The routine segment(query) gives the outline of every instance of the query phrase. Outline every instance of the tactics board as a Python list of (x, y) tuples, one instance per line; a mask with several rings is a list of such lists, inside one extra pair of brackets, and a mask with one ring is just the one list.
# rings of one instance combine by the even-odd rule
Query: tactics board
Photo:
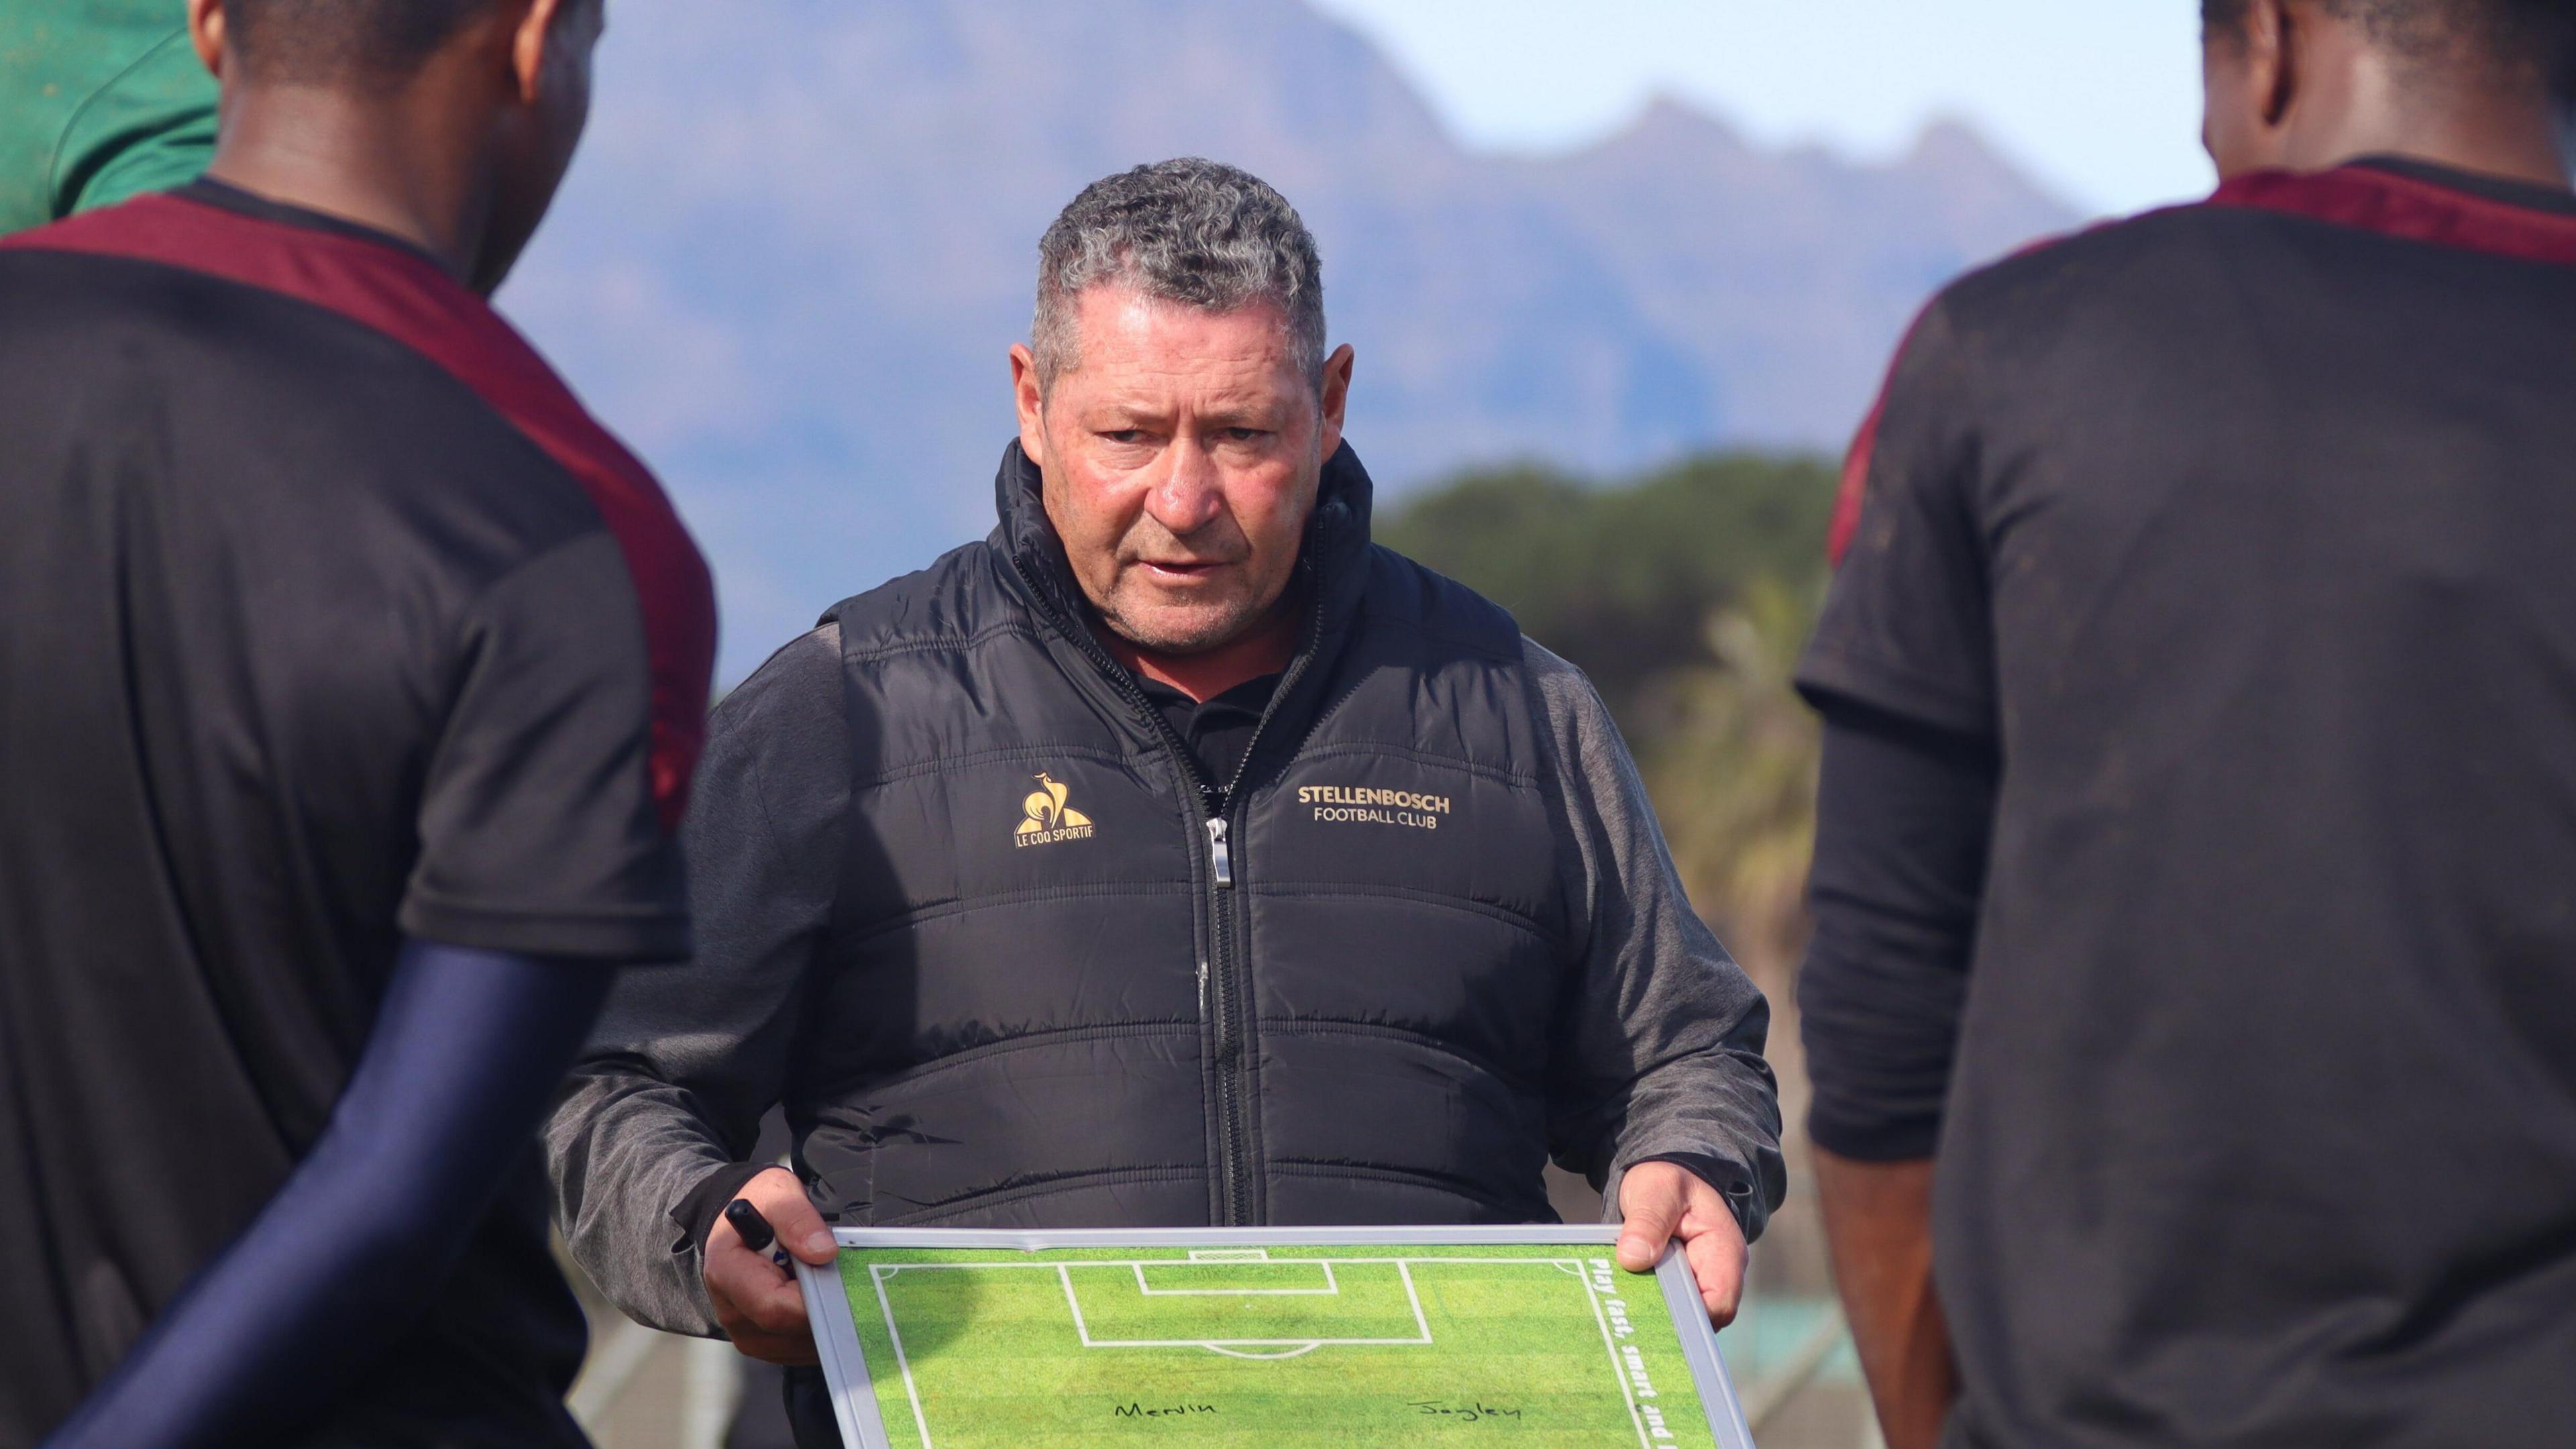
[(1497, 1441), (1537, 1449), (1751, 1449), (1719, 1352), (1678, 1253), (1654, 1276), (1624, 1274), (1612, 1259), (1615, 1228), (1528, 1227), (1493, 1229), (1328, 1229), (1024, 1233), (841, 1229), (836, 1266), (799, 1269), (846, 1439), (856, 1449), (997, 1449), (1001, 1446), (1340, 1446)]

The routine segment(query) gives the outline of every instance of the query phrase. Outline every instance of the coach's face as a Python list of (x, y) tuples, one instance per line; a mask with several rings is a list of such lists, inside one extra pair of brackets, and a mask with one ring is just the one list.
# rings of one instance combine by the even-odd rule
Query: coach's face
[(1353, 356), (1347, 345), (1332, 355), (1319, 379), (1300, 372), (1284, 313), (1267, 303), (1219, 313), (1156, 300), (1122, 285), (1089, 288), (1076, 300), (1073, 358), (1042, 391), (1028, 348), (1012, 351), (1023, 448), (1043, 472), (1043, 502), (1080, 586), (1112, 631), (1141, 648), (1173, 656), (1201, 653), (1236, 640), (1271, 619), (1293, 575), (1325, 460), (1339, 447)]

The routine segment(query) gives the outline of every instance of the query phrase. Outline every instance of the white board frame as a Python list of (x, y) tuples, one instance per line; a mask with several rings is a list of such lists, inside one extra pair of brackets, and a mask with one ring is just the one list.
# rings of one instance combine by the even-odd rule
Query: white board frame
[[(1296, 1248), (1507, 1245), (1609, 1247), (1620, 1235), (1616, 1225), (1530, 1225), (1482, 1227), (1241, 1228), (1032, 1231), (838, 1228), (834, 1240), (844, 1248), (985, 1249), (1016, 1252), (1092, 1248)], [(798, 1261), (795, 1266), (842, 1437), (849, 1449), (891, 1449), (837, 1264), (819, 1268)], [(1668, 1249), (1655, 1274), (1715, 1440), (1721, 1449), (1754, 1449), (1753, 1441), (1692, 1273), (1677, 1244)]]

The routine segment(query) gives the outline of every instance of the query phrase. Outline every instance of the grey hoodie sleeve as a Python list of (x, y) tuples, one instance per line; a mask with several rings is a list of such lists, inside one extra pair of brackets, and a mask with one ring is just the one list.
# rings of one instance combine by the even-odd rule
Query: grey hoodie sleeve
[(1757, 1236), (1786, 1191), (1776, 1084), (1763, 1053), (1769, 1021), (1767, 1001), (1690, 906), (1632, 758), (1596, 690), (1576, 667), (1525, 639), (1524, 654), (1543, 718), (1550, 759), (1547, 782), (1569, 867), (1568, 894), (1584, 929), (1559, 1015), (1550, 1088), (1550, 1139), (1556, 1161), (1604, 1190), (1607, 1212), (1615, 1221), (1619, 1177), (1639, 1162), (1666, 1158), (1692, 1167), (1725, 1193), (1749, 1239)]
[(829, 928), (840, 862), (849, 769), (837, 626), (827, 626), (786, 646), (715, 710), (683, 833), (699, 950), (687, 967), (623, 972), (548, 1124), (545, 1139), (557, 1219), (575, 1258), (601, 1291), (633, 1318), (657, 1328), (706, 1336), (719, 1333), (702, 1285), (697, 1249), (670, 1214), (693, 1189), (751, 1153), (761, 1115), (779, 1099), (810, 967)]

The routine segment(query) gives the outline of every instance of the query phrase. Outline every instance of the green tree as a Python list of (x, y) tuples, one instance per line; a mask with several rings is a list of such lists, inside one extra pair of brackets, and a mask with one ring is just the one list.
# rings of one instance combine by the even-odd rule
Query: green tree
[(1574, 476), (1542, 466), (1526, 465), (1474, 472), (1408, 503), (1384, 523), (1379, 534), (1391, 547), (1473, 587), (1512, 611), (1529, 635), (1586, 669), (1623, 718), (1662, 672), (1717, 662), (1707, 623), (1765, 578), (1794, 591), (1810, 591), (1823, 578), (1825, 537), (1834, 494), (1834, 470), (1816, 459), (1729, 453), (1693, 458), (1613, 486), (1589, 486)]

